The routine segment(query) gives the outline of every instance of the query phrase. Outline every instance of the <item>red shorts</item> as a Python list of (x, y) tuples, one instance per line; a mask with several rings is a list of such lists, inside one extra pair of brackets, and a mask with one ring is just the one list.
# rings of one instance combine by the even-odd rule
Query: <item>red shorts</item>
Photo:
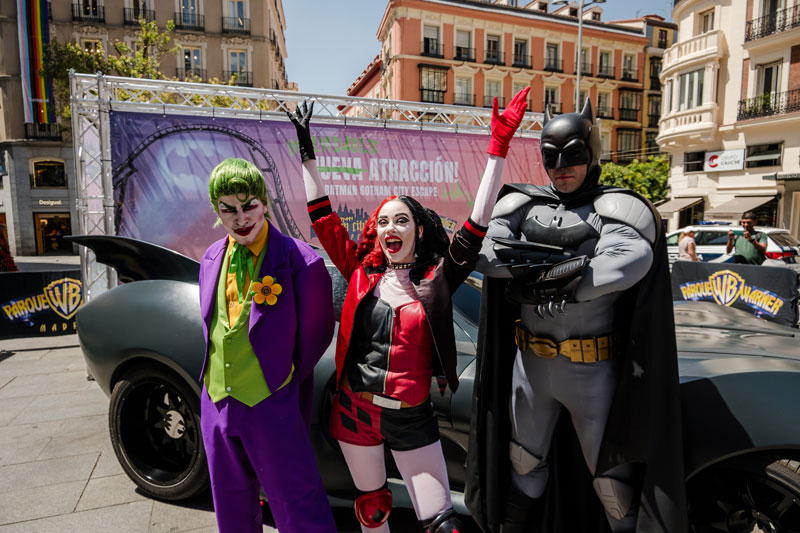
[(389, 449), (399, 451), (408, 451), (432, 444), (439, 440), (438, 422), (430, 398), (417, 406), (398, 409), (385, 408), (372, 403), (346, 388), (341, 388), (333, 401), (330, 424), (330, 433), (337, 440), (351, 444), (365, 446), (374, 446), (385, 442)]

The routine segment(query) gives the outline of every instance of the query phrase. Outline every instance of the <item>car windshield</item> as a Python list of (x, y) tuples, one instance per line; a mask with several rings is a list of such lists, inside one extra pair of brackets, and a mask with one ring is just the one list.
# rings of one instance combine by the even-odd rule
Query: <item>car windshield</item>
[(767, 236), (780, 246), (800, 246), (800, 241), (795, 237), (789, 233), (779, 232), (781, 233), (771, 233)]
[[(727, 236), (728, 230), (720, 231), (709, 231), (701, 230), (696, 233), (695, 240), (696, 245), (725, 245), (727, 242)], [(734, 230), (734, 235), (742, 235), (742, 230)]]
[(483, 282), (483, 275), (478, 272), (472, 272), (471, 274), (452, 296), (453, 305), (468, 319), (476, 325), (478, 324), (479, 320), (481, 293)]

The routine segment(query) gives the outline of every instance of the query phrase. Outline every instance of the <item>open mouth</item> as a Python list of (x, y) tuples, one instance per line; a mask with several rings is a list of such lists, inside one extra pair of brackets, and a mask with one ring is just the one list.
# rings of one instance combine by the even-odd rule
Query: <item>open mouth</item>
[(393, 254), (399, 252), (402, 247), (402, 240), (397, 237), (388, 237), (385, 239), (386, 247), (387, 251)]
[(241, 236), (245, 236), (249, 234), (253, 229), (255, 226), (255, 224), (241, 228), (232, 230), (238, 235)]

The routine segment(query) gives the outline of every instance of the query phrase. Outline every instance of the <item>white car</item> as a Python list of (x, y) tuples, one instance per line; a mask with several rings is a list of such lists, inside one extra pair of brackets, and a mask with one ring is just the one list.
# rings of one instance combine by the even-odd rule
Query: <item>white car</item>
[[(670, 264), (678, 260), (678, 240), (681, 233), (694, 230), (695, 234), (696, 252), (700, 260), (706, 262), (733, 262), (733, 256), (726, 253), (728, 231), (733, 230), (735, 235), (743, 234), (743, 228), (738, 225), (709, 224), (687, 226), (667, 235), (667, 245)], [(799, 262), (800, 252), (800, 241), (787, 230), (779, 228), (756, 226), (756, 231), (767, 233), (767, 244), (766, 259), (794, 265)]]

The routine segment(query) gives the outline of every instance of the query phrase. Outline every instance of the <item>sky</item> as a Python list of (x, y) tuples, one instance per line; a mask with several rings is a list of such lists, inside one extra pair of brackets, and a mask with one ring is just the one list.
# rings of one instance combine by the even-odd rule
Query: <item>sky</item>
[[(287, 24), (286, 37), (288, 57), (286, 64), (289, 81), (298, 82), (299, 92), (328, 95), (344, 96), (348, 88), (378, 53), (381, 49), (376, 34), (388, 0), (283, 0), (283, 6)], [(671, 21), (672, 0), (608, 0), (602, 5), (604, 21), (639, 17), (648, 14), (657, 14)]]

